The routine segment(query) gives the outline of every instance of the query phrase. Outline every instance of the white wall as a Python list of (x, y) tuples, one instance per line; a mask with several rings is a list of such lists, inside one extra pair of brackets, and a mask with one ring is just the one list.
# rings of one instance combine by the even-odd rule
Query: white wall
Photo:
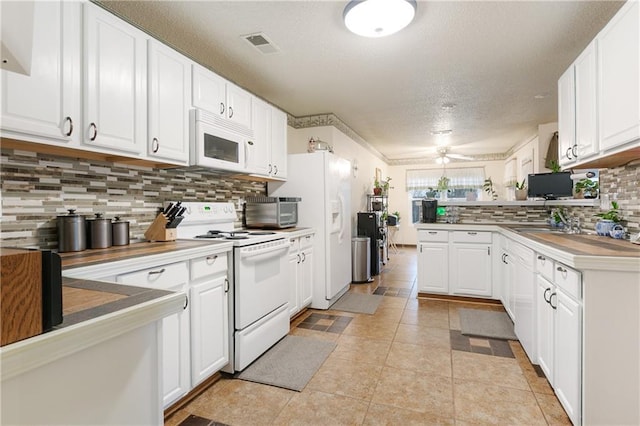
[[(399, 211), (401, 217), (400, 228), (396, 235), (395, 241), (399, 244), (416, 244), (417, 240), (417, 236), (416, 231), (411, 223), (411, 203), (408, 192), (406, 190), (406, 171), (417, 169), (440, 169), (443, 167), (434, 163), (432, 164), (418, 164), (402, 166), (391, 166), (389, 172), (392, 179), (389, 194), (389, 212)], [(497, 161), (473, 162), (463, 162), (449, 163), (448, 168), (469, 167), (485, 167), (485, 177), (491, 177), (494, 184), (494, 189), (500, 194), (504, 193), (503, 177), (504, 169), (504, 160)], [(505, 199), (502, 195), (498, 199)]]
[[(351, 190), (352, 222), (352, 232), (355, 237), (357, 231), (356, 220), (358, 211), (366, 211), (366, 195), (373, 193), (373, 184), (376, 168), (381, 169), (383, 178), (388, 176), (389, 168), (384, 161), (379, 158), (370, 151), (359, 144), (339, 130), (332, 126), (297, 129), (288, 127), (288, 150), (290, 154), (307, 152), (309, 138), (313, 137), (333, 146), (334, 153), (338, 156), (349, 160), (352, 164), (352, 184)], [(353, 169), (354, 164), (357, 165), (357, 171)]]

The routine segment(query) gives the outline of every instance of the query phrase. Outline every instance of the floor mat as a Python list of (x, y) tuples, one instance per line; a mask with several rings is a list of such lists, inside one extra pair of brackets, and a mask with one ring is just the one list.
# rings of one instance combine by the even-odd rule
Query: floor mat
[(367, 294), (353, 293), (346, 293), (333, 304), (329, 309), (356, 313), (373, 314), (375, 313), (379, 304), (382, 300), (384, 296)]
[(236, 378), (298, 391), (301, 391), (306, 385), (336, 346), (336, 343), (300, 336), (287, 335), (279, 342), (238, 375)]
[(461, 329), (462, 335), (477, 336), (508, 340), (518, 340), (514, 332), (514, 327), (512, 321), (506, 313), (502, 312), (472, 309), (466, 309), (462, 308), (458, 310), (460, 318)]

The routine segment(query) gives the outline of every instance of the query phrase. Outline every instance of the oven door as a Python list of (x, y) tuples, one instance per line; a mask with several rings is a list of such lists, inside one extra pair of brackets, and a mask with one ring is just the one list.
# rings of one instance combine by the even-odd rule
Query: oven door
[(235, 285), (235, 328), (240, 331), (288, 302), (289, 291), (288, 262), (289, 239), (280, 239), (248, 246), (234, 248), (235, 275), (234, 279)]
[(206, 120), (207, 115), (198, 111), (196, 111), (200, 114), (196, 114), (192, 124), (191, 134), (193, 155), (191, 161), (193, 165), (231, 171), (245, 172), (246, 164), (246, 152), (248, 144), (248, 138), (241, 134), (225, 128), (214, 122)]

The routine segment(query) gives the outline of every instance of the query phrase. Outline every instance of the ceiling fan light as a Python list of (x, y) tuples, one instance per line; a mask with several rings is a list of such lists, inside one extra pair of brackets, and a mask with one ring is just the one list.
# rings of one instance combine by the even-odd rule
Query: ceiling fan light
[(416, 0), (351, 0), (344, 9), (343, 16), (346, 27), (355, 34), (374, 38), (387, 36), (397, 32), (406, 27), (414, 18), (417, 5)]

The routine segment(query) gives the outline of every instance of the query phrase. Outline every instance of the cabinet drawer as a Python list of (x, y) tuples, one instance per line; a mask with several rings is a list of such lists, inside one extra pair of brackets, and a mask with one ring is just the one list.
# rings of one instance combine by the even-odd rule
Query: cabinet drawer
[(549, 281), (553, 281), (554, 262), (550, 259), (541, 254), (537, 254), (535, 262), (536, 262), (536, 271)]
[(300, 238), (300, 249), (303, 250), (312, 246), (313, 244), (313, 235), (307, 235)]
[(484, 244), (492, 242), (492, 237), (491, 232), (477, 231), (453, 231), (452, 242), (477, 243), (484, 243)]
[(300, 248), (300, 238), (289, 238), (289, 245), (290, 243), (289, 250), (288, 254), (294, 254), (299, 252)]
[(448, 242), (448, 231), (444, 230), (418, 230), (418, 241), (435, 242)]
[(513, 241), (509, 241), (509, 250), (513, 256), (517, 257), (522, 264), (528, 267), (533, 271), (534, 263), (534, 252), (530, 249), (521, 244), (517, 243)]
[(227, 271), (228, 267), (227, 262), (227, 253), (220, 253), (218, 254), (210, 255), (195, 259), (190, 261), (190, 276), (191, 280), (195, 280)]
[(557, 262), (555, 265), (554, 277), (554, 283), (568, 294), (580, 301), (582, 296), (581, 291), (581, 274), (577, 271)]
[(116, 277), (116, 282), (127, 285), (156, 288), (161, 289), (168, 289), (188, 281), (188, 267), (186, 262), (180, 262), (146, 269), (134, 272), (122, 274)]

